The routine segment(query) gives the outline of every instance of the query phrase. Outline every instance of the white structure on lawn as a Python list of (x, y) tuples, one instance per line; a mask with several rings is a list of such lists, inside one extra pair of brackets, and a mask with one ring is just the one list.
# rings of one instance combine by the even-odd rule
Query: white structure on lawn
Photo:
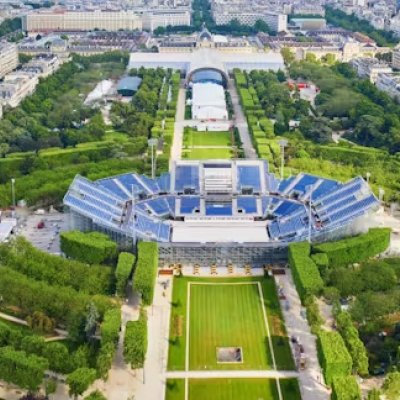
[(224, 87), (216, 83), (208, 82), (206, 83), (195, 83), (192, 88), (192, 118), (198, 120), (209, 120), (213, 119), (218, 120), (228, 120), (228, 114), (226, 106)]

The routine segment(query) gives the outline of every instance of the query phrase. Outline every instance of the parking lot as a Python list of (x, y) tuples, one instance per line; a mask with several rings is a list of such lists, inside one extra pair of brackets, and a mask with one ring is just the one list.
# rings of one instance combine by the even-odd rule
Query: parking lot
[(67, 216), (68, 215), (56, 212), (39, 214), (32, 214), (22, 217), (19, 220), (17, 231), (17, 235), (22, 235), (36, 247), (41, 250), (54, 254), (60, 254), (60, 232), (68, 228)]

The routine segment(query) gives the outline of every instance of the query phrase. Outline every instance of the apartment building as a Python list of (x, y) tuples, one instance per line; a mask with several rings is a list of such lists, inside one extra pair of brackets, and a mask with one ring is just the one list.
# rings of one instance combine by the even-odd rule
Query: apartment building
[(18, 57), (18, 50), (16, 44), (12, 43), (4, 42), (0, 42), (0, 78), (2, 78), (8, 73), (12, 71), (17, 67), (19, 62)]
[(387, 64), (382, 62), (375, 58), (358, 58), (351, 61), (352, 67), (356, 70), (359, 77), (369, 79), (373, 83), (377, 82), (378, 74), (391, 74), (393, 71), (391, 67)]
[(186, 25), (190, 25), (191, 21), (191, 15), (189, 10), (174, 10), (164, 10), (158, 11), (144, 12), (142, 16), (142, 28), (148, 30), (152, 32), (159, 27), (166, 27), (169, 25), (173, 26)]
[(60, 59), (56, 55), (52, 54), (40, 54), (35, 58), (31, 60), (26, 64), (23, 67), (21, 71), (34, 75), (36, 75), (41, 78), (47, 77), (54, 73), (60, 66)]
[(393, 68), (400, 69), (400, 47), (397, 47), (393, 50), (392, 55), (392, 64)]
[(376, 83), (377, 88), (385, 92), (390, 96), (397, 99), (398, 100), (400, 100), (400, 74), (391, 74), (388, 73), (384, 74), (379, 74), (377, 78)]
[(25, 97), (30, 95), (34, 92), (35, 88), (38, 83), (38, 76), (33, 76), (27, 73), (19, 72), (8, 74), (5, 78), (4, 82), (0, 84), (0, 103), (3, 107), (7, 106), (12, 108), (17, 107), (20, 103)]
[(272, 31), (278, 32), (287, 31), (287, 15), (268, 11), (257, 12), (257, 11), (232, 10), (228, 10), (228, 7), (219, 7), (213, 10), (213, 16), (215, 21), (217, 25), (223, 25), (227, 24), (233, 20), (238, 20), (241, 24), (250, 25), (254, 25), (257, 20), (261, 20), (268, 24)]

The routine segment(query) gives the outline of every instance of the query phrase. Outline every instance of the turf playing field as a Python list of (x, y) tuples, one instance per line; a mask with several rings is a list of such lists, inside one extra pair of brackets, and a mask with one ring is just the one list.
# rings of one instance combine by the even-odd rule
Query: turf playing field
[[(244, 379), (239, 378), (235, 379), (193, 379), (189, 380), (189, 400), (203, 400), (207, 399), (218, 400), (278, 400), (278, 395), (276, 381), (272, 379)], [(296, 379), (281, 379), (280, 382), (281, 389), (284, 400), (301, 400), (298, 383)], [(166, 391), (166, 400), (184, 400), (185, 390), (184, 380), (168, 380)]]
[[(258, 282), (217, 283), (190, 283), (190, 316), (189, 353), (189, 366), (191, 370), (240, 369), (272, 369), (272, 361), (271, 354), (267, 339), (268, 335), (266, 324), (264, 320), (261, 299)], [(238, 347), (242, 349), (243, 359), (241, 363), (217, 363), (216, 349), (220, 347)]]
[[(274, 281), (270, 278), (191, 278), (182, 277), (174, 279), (170, 331), (170, 342), (168, 358), (168, 370), (184, 370), (186, 356), (187, 300), (188, 282), (205, 283), (220, 283), (220, 285), (201, 285), (191, 284), (190, 302), (189, 351), (189, 369), (268, 369), (272, 368), (270, 347), (268, 343), (266, 329), (259, 292), (256, 285), (235, 285), (240, 282), (251, 283), (260, 283), (262, 288), (263, 302), (267, 315), (276, 362), (278, 369), (286, 370), (295, 369), (282, 317)], [(217, 364), (216, 353), (216, 347), (235, 346), (243, 348), (243, 364)], [(234, 283), (231, 285), (221, 285), (225, 283)]]

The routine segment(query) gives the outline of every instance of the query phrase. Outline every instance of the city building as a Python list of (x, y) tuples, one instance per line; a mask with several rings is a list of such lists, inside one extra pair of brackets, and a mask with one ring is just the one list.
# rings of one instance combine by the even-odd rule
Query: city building
[(394, 50), (393, 48), (392, 57), (392, 67), (396, 69), (400, 69), (400, 48), (398, 45)]
[(16, 44), (12, 43), (4, 42), (0, 42), (0, 79), (4, 77), (8, 73), (12, 71), (17, 67), (19, 62), (18, 57), (18, 50)]
[(326, 27), (326, 20), (323, 18), (293, 18), (290, 20), (290, 24), (289, 28), (292, 26), (298, 28), (298, 29), (307, 31), (310, 30), (316, 30), (325, 29)]
[(73, 32), (103, 30), (109, 31), (132, 30), (139, 30), (146, 29), (152, 31), (159, 27), (165, 27), (169, 25), (190, 25), (190, 11), (185, 9), (179, 10), (168, 9), (162, 10), (139, 9), (137, 10), (118, 10), (114, 11), (106, 10), (77, 10), (71, 11), (64, 8), (51, 8), (53, 9), (40, 10), (29, 13), (22, 18), (22, 29), (30, 34), (52, 32)]
[(40, 78), (45, 78), (57, 71), (60, 66), (60, 59), (56, 55), (52, 54), (40, 54), (31, 60), (22, 67), (21, 71), (32, 74), (32, 75), (36, 75)]
[(31, 95), (34, 91), (39, 81), (37, 76), (33, 76), (29, 74), (22, 72), (17, 72), (6, 75), (4, 82), (0, 83), (0, 104), (4, 107), (9, 107), (13, 108), (18, 106), (23, 99), (27, 96)]
[(369, 79), (373, 83), (375, 83), (379, 74), (389, 74), (393, 72), (391, 67), (387, 64), (382, 62), (375, 58), (359, 58), (352, 60), (350, 64), (356, 70), (359, 77)]
[(377, 88), (385, 92), (392, 97), (398, 100), (399, 102), (400, 98), (400, 74), (390, 74), (387, 73), (383, 74), (379, 74), (377, 78), (376, 83)]

